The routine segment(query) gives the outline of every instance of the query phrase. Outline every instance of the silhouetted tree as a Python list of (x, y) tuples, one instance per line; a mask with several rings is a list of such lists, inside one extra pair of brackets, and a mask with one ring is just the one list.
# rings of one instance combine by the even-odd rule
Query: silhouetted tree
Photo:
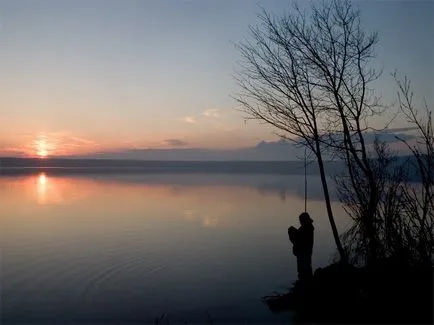
[[(368, 129), (367, 117), (382, 113), (377, 100), (370, 89), (370, 84), (380, 76), (371, 66), (378, 35), (365, 33), (361, 25), (359, 13), (348, 0), (336, 0), (313, 5), (309, 14), (301, 10), (295, 4), (293, 11), (280, 17), (273, 16), (264, 11), (260, 16), (261, 25), (251, 28), (252, 41), (245, 41), (239, 45), (242, 58), (241, 69), (238, 73), (237, 80), (241, 90), (235, 97), (249, 118), (259, 120), (276, 127), (281, 137), (307, 147), (314, 155), (318, 164), (328, 216), (339, 253), (342, 260), (346, 258), (334, 220), (324, 162), (324, 152), (329, 149), (331, 154), (337, 154), (344, 158), (351, 174), (354, 170), (361, 171), (367, 179), (370, 190), (363, 218), (367, 235), (374, 238), (373, 217), (377, 204), (377, 194), (375, 190), (374, 174), (369, 163), (363, 132)], [(375, 247), (371, 247), (371, 251), (375, 251)], [(376, 241), (370, 241), (372, 246)]]
[(432, 119), (432, 112), (426, 103), (424, 108), (425, 114), (421, 118), (417, 113), (422, 111), (415, 108), (413, 101), (413, 92), (411, 91), (410, 82), (406, 77), (402, 80), (398, 79), (396, 73), (394, 76), (399, 88), (398, 97), (401, 110), (408, 122), (416, 128), (418, 133), (416, 144), (411, 144), (406, 141), (401, 139), (401, 141), (405, 143), (412, 153), (413, 158), (411, 168), (416, 171), (416, 176), (420, 181), (419, 185), (409, 181), (404, 184), (402, 191), (403, 213), (406, 216), (408, 240), (411, 241), (413, 256), (417, 257), (421, 263), (428, 265), (432, 264), (434, 249), (434, 135)]
[[(358, 264), (372, 263), (373, 259), (377, 260), (382, 259), (392, 250), (398, 246), (394, 244), (402, 243), (398, 238), (402, 232), (396, 233), (395, 226), (401, 229), (398, 224), (401, 207), (401, 200), (400, 195), (402, 183), (406, 181), (406, 171), (399, 163), (397, 156), (390, 150), (387, 144), (376, 139), (368, 157), (376, 194), (376, 208), (371, 229), (367, 229), (366, 218), (372, 187), (362, 170), (354, 165), (335, 176), (338, 195), (346, 213), (353, 219), (353, 225), (342, 236), (343, 242), (351, 262)], [(372, 244), (375, 239), (375, 257)]]
[(376, 237), (371, 237), (367, 234), (364, 216), (368, 205), (371, 189), (365, 174), (358, 168), (349, 169), (336, 177), (338, 193), (346, 211), (352, 217), (354, 224), (343, 236), (344, 245), (353, 262), (370, 263), (372, 254), (370, 240), (375, 239), (375, 259), (391, 259), (396, 262), (407, 265), (420, 265), (431, 266), (434, 249), (434, 139), (431, 112), (425, 104), (426, 116), (419, 118), (417, 109), (413, 106), (413, 96), (408, 79), (400, 80), (395, 76), (399, 89), (398, 100), (401, 112), (410, 124), (414, 126), (417, 131), (417, 139), (415, 143), (411, 144), (402, 139), (412, 153), (411, 157), (403, 162), (395, 153), (391, 151), (387, 143), (376, 140), (368, 158), (369, 165), (372, 171), (375, 188), (377, 206), (374, 216), (373, 231)]

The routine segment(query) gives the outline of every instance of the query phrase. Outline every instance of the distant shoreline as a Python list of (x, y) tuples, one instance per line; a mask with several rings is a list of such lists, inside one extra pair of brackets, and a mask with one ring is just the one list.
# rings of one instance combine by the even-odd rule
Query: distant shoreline
[[(0, 175), (12, 175), (31, 174), (41, 172), (46, 172), (52, 174), (77, 174), (100, 173), (208, 173), (263, 174), (293, 174), (297, 175), (304, 174), (304, 162), (300, 161), (166, 161), (148, 160), (146, 161), (134, 160), (90, 159), (75, 159), (53, 158), (49, 159), (27, 158), (0, 158)], [(310, 164), (305, 171), (309, 174), (317, 174), (316, 168), (316, 164)]]
[[(52, 158), (24, 158), (4, 157), (0, 159), (0, 176), (37, 174), (38, 173), (47, 173), (51, 175), (106, 174), (120, 173), (135, 174), (259, 174), (282, 175), (304, 175), (305, 171), (305, 162), (301, 160), (297, 161), (243, 161), (239, 160), (227, 161), (211, 161), (189, 160), (182, 161), (158, 160), (132, 160), (110, 159)], [(341, 173), (345, 167), (343, 161), (326, 161), (325, 164), (328, 175), (336, 175)], [(319, 175), (316, 161), (313, 160), (308, 163), (306, 170), (306, 175)], [(397, 164), (409, 162), (409, 157), (403, 156), (397, 160)], [(420, 177), (416, 174), (412, 174), (409, 178), (413, 181), (418, 182)]]

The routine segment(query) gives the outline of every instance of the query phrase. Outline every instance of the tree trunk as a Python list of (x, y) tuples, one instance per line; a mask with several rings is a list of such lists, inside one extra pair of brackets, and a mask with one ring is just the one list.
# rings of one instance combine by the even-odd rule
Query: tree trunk
[(368, 246), (368, 265), (376, 265), (378, 251), (377, 250), (378, 245), (376, 237), (376, 230), (374, 222), (375, 222), (375, 215), (377, 208), (377, 202), (376, 189), (374, 185), (373, 181), (370, 181), (370, 195), (367, 212), (364, 217), (364, 220), (367, 234)]
[(334, 239), (340, 256), (341, 262), (346, 263), (348, 262), (347, 257), (340, 240), (339, 235), (334, 218), (333, 213), (331, 206), (331, 202), (328, 187), (327, 181), (325, 173), (324, 164), (320, 153), (317, 157), (318, 165), (320, 173), (323, 190), (326, 206), (328, 216), (329, 220), (331, 226)]

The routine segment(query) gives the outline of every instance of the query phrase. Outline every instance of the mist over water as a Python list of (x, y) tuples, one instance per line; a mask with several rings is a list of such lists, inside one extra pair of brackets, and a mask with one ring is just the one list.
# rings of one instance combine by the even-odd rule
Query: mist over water
[[(296, 265), (287, 236), (287, 227), (298, 224), (298, 214), (304, 210), (304, 177), (294, 175), (226, 175), (222, 174), (178, 175), (129, 174), (70, 176), (52, 176), (48, 172), (31, 175), (0, 177), (0, 220), (2, 321), (6, 324), (20, 322), (67, 323), (151, 323), (155, 317), (166, 313), (171, 323), (206, 323), (209, 315), (215, 323), (251, 322), (260, 323), (289, 323), (291, 314), (274, 315), (260, 302), (260, 298), (275, 291), (285, 291), (296, 278)], [(325, 266), (332, 258), (335, 251), (317, 176), (308, 176), (308, 210), (315, 221), (314, 267)], [(346, 222), (340, 204), (335, 202), (334, 207), (340, 229), (344, 229)]]

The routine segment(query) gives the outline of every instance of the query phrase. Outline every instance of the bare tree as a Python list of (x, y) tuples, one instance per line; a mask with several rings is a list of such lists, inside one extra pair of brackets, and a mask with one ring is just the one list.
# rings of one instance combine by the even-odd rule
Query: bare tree
[(351, 262), (357, 264), (366, 264), (372, 263), (372, 241), (375, 240), (375, 260), (381, 260), (387, 256), (393, 251), (398, 251), (398, 244), (402, 243), (402, 228), (400, 224), (401, 218), (402, 200), (401, 196), (402, 186), (406, 179), (406, 171), (400, 163), (395, 153), (390, 150), (388, 145), (377, 138), (374, 143), (372, 151), (369, 156), (370, 169), (372, 172), (375, 189), (377, 195), (375, 217), (375, 222), (371, 225), (373, 229), (368, 229), (365, 216), (368, 212), (372, 188), (363, 171), (354, 164), (335, 177), (339, 198), (346, 212), (353, 220), (353, 226), (342, 235), (343, 242)]
[[(260, 16), (261, 24), (257, 27), (251, 28), (252, 41), (245, 41), (239, 45), (242, 58), (241, 70), (236, 77), (241, 90), (235, 97), (248, 117), (262, 121), (275, 127), (281, 137), (307, 147), (316, 157), (321, 178), (328, 216), (339, 253), (342, 260), (346, 260), (345, 253), (340, 241), (331, 206), (328, 183), (324, 163), (324, 152), (329, 149), (331, 153), (343, 155), (348, 164), (354, 164), (365, 174), (372, 174), (368, 162), (363, 134), (368, 127), (366, 121), (369, 116), (381, 113), (376, 98), (372, 96), (369, 86), (380, 75), (370, 65), (377, 40), (376, 33), (366, 34), (361, 25), (359, 12), (346, 0), (337, 0), (312, 6), (310, 15), (295, 6), (293, 11), (280, 17), (273, 16), (264, 11)], [(374, 193), (370, 201), (375, 201)]]
[(406, 141), (401, 139), (401, 141), (405, 143), (412, 153), (413, 159), (411, 166), (413, 170), (416, 170), (416, 175), (420, 181), (420, 186), (416, 185), (412, 182), (407, 182), (402, 190), (403, 210), (407, 217), (409, 225), (408, 238), (414, 242), (414, 254), (419, 257), (420, 262), (427, 265), (431, 265), (434, 252), (434, 135), (432, 119), (432, 112), (425, 102), (425, 115), (420, 117), (413, 103), (413, 95), (410, 82), (406, 77), (401, 81), (395, 72), (394, 76), (399, 88), (398, 97), (401, 110), (408, 122), (416, 128), (418, 132), (418, 137), (416, 143), (411, 144)]
[(419, 265), (432, 266), (434, 247), (434, 139), (431, 112), (425, 103), (425, 115), (421, 118), (413, 104), (413, 96), (408, 79), (399, 80), (395, 74), (395, 79), (399, 87), (398, 100), (401, 113), (410, 125), (415, 127), (417, 134), (416, 141), (410, 143), (403, 139), (399, 139), (405, 143), (412, 154), (409, 158), (404, 160), (391, 151), (387, 143), (376, 140), (373, 149), (369, 154), (368, 159), (375, 186), (376, 200), (375, 221), (372, 225), (374, 236), (367, 232), (365, 216), (369, 207), (370, 196), (372, 189), (364, 172), (359, 168), (349, 168), (336, 178), (338, 192), (345, 209), (354, 222), (353, 226), (343, 235), (343, 242), (350, 259), (354, 263), (368, 263), (372, 261), (371, 240), (375, 240), (375, 259), (380, 260), (389, 260), (406, 265)]

